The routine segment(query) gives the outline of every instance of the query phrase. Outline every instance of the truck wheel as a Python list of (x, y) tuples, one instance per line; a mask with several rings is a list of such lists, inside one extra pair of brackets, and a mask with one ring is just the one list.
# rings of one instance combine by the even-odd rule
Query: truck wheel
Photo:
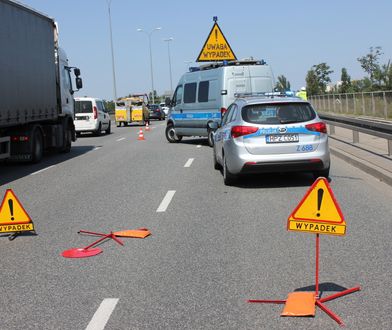
[(43, 138), (40, 129), (35, 129), (33, 133), (32, 145), (31, 162), (34, 163), (39, 163), (41, 160), (43, 156), (43, 148), (44, 150), (43, 142)]
[(182, 140), (182, 136), (179, 136), (176, 134), (174, 126), (171, 124), (169, 124), (166, 128), (165, 133), (166, 139), (171, 143), (176, 143), (181, 141)]
[(69, 121), (65, 123), (63, 123), (63, 143), (61, 147), (59, 147), (59, 151), (62, 153), (69, 153), (71, 149), (72, 139), (72, 133), (73, 135), (71, 123)]

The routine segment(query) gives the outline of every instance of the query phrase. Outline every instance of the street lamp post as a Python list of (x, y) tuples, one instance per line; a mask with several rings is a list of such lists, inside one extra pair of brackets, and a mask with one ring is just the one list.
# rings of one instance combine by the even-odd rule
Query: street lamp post
[(170, 82), (170, 92), (172, 93), (173, 90), (172, 85), (172, 72), (171, 65), (170, 48), (170, 42), (174, 40), (171, 36), (170, 38), (164, 39), (162, 40), (166, 42), (167, 42), (168, 48), (168, 52), (169, 66)]
[(162, 28), (160, 27), (156, 27), (158, 28), (155, 28), (150, 32), (149, 33), (140, 28), (137, 29), (138, 32), (143, 32), (147, 34), (149, 41), (150, 62), (151, 78), (152, 90), (151, 92), (152, 96), (153, 104), (155, 103), (154, 90), (153, 70), (152, 53), (151, 40), (151, 36), (154, 31), (161, 30)]
[(118, 100), (117, 99), (116, 81), (115, 70), (114, 52), (113, 48), (112, 31), (111, 16), (111, 12), (110, 8), (111, 2), (113, 0), (106, 0), (108, 7), (109, 26), (110, 30), (110, 39), (111, 47), (112, 65), (113, 84), (113, 89), (114, 101)]

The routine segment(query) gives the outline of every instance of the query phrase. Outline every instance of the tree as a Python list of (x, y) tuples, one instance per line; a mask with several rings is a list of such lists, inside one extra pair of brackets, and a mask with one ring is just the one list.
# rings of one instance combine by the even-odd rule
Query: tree
[(306, 78), (306, 89), (309, 97), (310, 96), (320, 94), (320, 88), (318, 82), (317, 76), (314, 70), (313, 71), (312, 69), (308, 71)]
[(291, 86), (290, 87), (290, 83), (284, 75), (281, 75), (277, 77), (278, 81), (276, 84), (276, 87), (278, 91), (283, 93), (284, 92), (290, 90)]
[(319, 64), (312, 66), (312, 70), (313, 70), (316, 76), (318, 86), (321, 93), (325, 93), (326, 87), (328, 82), (331, 82), (329, 75), (335, 71), (329, 69), (331, 68), (324, 62)]
[(379, 78), (380, 68), (379, 61), (379, 57), (383, 54), (382, 52), (382, 48), (379, 46), (374, 48), (372, 47), (369, 48), (369, 53), (361, 57), (357, 58), (357, 59), (360, 63), (362, 68), (369, 76), (372, 86), (374, 83), (377, 75), (378, 80)]
[(348, 75), (347, 70), (346, 68), (342, 68), (341, 75), (341, 82), (342, 82), (340, 87), (339, 90), (340, 93), (348, 93), (351, 89), (351, 77)]

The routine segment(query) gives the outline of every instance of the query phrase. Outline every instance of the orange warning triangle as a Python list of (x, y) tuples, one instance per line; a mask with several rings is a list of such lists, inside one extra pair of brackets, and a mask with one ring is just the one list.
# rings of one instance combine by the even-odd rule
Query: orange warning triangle
[(0, 207), (0, 225), (26, 224), (33, 222), (29, 216), (18, 199), (14, 193), (11, 189), (7, 189), (3, 200)]
[(235, 60), (237, 59), (235, 55), (217, 23), (215, 22), (200, 53), (196, 61), (197, 62), (211, 62), (229, 60)]
[(342, 224), (344, 223), (344, 217), (326, 178), (319, 177), (312, 185), (294, 211), (290, 215), (289, 219), (319, 222), (325, 223)]

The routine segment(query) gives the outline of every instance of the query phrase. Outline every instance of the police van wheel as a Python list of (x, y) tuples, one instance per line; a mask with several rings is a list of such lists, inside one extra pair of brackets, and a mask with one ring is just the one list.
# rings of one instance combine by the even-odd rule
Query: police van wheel
[(213, 131), (210, 129), (208, 129), (208, 144), (211, 148), (212, 147), (214, 146)]
[(168, 141), (168, 142), (172, 143), (176, 143), (181, 141), (182, 140), (182, 136), (179, 136), (176, 134), (174, 126), (171, 124), (167, 126), (165, 131), (165, 135)]

